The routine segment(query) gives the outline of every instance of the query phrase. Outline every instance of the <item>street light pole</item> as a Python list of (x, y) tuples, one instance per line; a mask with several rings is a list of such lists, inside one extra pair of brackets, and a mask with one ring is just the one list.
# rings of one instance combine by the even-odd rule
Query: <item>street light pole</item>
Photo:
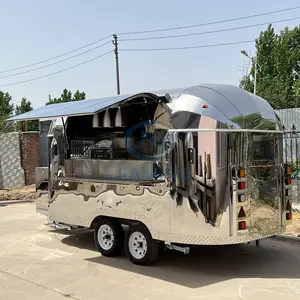
[(257, 81), (257, 54), (255, 57), (255, 65), (254, 80), (254, 95), (256, 95)]
[(252, 56), (251, 58), (247, 52), (243, 50), (244, 51), (241, 51), (242, 54), (247, 57), (252, 61), (254, 59), (254, 95), (256, 95), (257, 89), (257, 65), (258, 67), (257, 58), (257, 52), (256, 55), (254, 58)]

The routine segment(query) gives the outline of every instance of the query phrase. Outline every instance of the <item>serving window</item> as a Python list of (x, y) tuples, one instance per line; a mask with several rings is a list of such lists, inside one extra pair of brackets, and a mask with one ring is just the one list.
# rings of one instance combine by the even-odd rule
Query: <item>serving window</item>
[[(163, 136), (167, 133), (167, 129), (163, 129), (155, 124), (155, 113), (159, 104), (153, 101), (148, 103), (132, 103), (131, 105), (120, 108), (110, 108), (104, 112), (98, 113), (97, 115), (70, 117), (66, 125), (66, 129), (69, 148), (66, 152), (65, 158), (66, 176), (71, 177), (94, 179), (110, 179), (122, 180), (151, 181), (156, 177), (158, 173), (162, 173), (160, 165), (159, 167), (161, 146), (163, 142)], [(122, 119), (120, 119), (120, 110), (122, 113)]]

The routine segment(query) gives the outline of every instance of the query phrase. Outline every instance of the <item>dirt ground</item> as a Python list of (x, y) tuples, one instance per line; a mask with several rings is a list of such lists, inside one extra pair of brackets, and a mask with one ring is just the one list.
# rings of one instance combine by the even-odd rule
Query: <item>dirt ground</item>
[(287, 224), (286, 231), (284, 234), (285, 235), (293, 236), (296, 237), (300, 237), (300, 213), (298, 212), (294, 212), (293, 215), (292, 224), (288, 225)]
[(36, 197), (35, 185), (34, 185), (25, 186), (25, 187), (21, 189), (14, 189), (4, 190), (0, 190), (0, 201), (17, 200), (30, 200), (34, 201)]

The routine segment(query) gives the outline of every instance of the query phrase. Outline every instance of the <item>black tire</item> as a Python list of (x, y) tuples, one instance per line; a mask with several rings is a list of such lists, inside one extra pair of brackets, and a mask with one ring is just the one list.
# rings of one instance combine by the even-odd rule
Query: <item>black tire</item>
[[(153, 239), (147, 227), (141, 224), (137, 224), (130, 227), (126, 235), (125, 240), (125, 250), (128, 257), (134, 264), (141, 265), (149, 265), (153, 263), (157, 260), (159, 253), (160, 246), (158, 242)], [(135, 246), (134, 241), (138, 244)], [(137, 245), (142, 243), (143, 245)], [(145, 246), (143, 249), (144, 244)]]
[[(94, 239), (96, 246), (100, 253), (104, 256), (111, 257), (115, 256), (119, 254), (123, 248), (124, 242), (124, 231), (119, 221), (115, 219), (106, 218), (102, 217), (98, 222), (95, 228), (94, 233)], [(107, 237), (105, 238), (100, 238), (106, 233)], [(99, 232), (101, 229), (102, 233)], [(111, 240), (113, 236), (113, 241)]]

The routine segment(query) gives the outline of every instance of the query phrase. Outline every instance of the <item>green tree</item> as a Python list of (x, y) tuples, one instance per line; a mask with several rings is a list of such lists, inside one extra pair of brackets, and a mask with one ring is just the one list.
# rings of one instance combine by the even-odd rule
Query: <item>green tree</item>
[(86, 95), (84, 92), (80, 92), (79, 90), (76, 91), (74, 95), (72, 95), (72, 92), (66, 89), (64, 89), (60, 97), (58, 98), (53, 98), (53, 100), (49, 94), (49, 100), (46, 104), (46, 105), (59, 103), (66, 102), (77, 101), (86, 99)]
[[(19, 115), (30, 111), (34, 109), (33, 108), (31, 103), (32, 102), (28, 101), (24, 96), (21, 101), (20, 105), (17, 105), (15, 111), (15, 115)], [(32, 121), (28, 121), (28, 131), (38, 131), (38, 121), (36, 120)], [(17, 125), (17, 130), (24, 131), (25, 131), (25, 122), (18, 122)]]
[[(257, 94), (268, 101), (275, 109), (299, 107), (300, 105), (300, 99), (297, 95), (297, 91), (299, 91), (299, 83), (300, 63), (300, 25), (291, 30), (287, 27), (276, 34), (272, 25), (269, 25), (267, 29), (260, 34), (256, 41), (257, 75)], [(240, 87), (252, 93), (254, 89), (255, 58), (253, 58), (251, 64), (250, 72), (240, 81)]]
[(83, 92), (79, 92), (79, 90), (77, 90), (73, 96), (73, 101), (84, 100), (86, 99), (86, 94)]
[(10, 94), (9, 93), (5, 93), (1, 91), (0, 92), (0, 130), (2, 130), (4, 128), (5, 124), (5, 120), (13, 115), (14, 110), (14, 106), (11, 102), (12, 98)]

